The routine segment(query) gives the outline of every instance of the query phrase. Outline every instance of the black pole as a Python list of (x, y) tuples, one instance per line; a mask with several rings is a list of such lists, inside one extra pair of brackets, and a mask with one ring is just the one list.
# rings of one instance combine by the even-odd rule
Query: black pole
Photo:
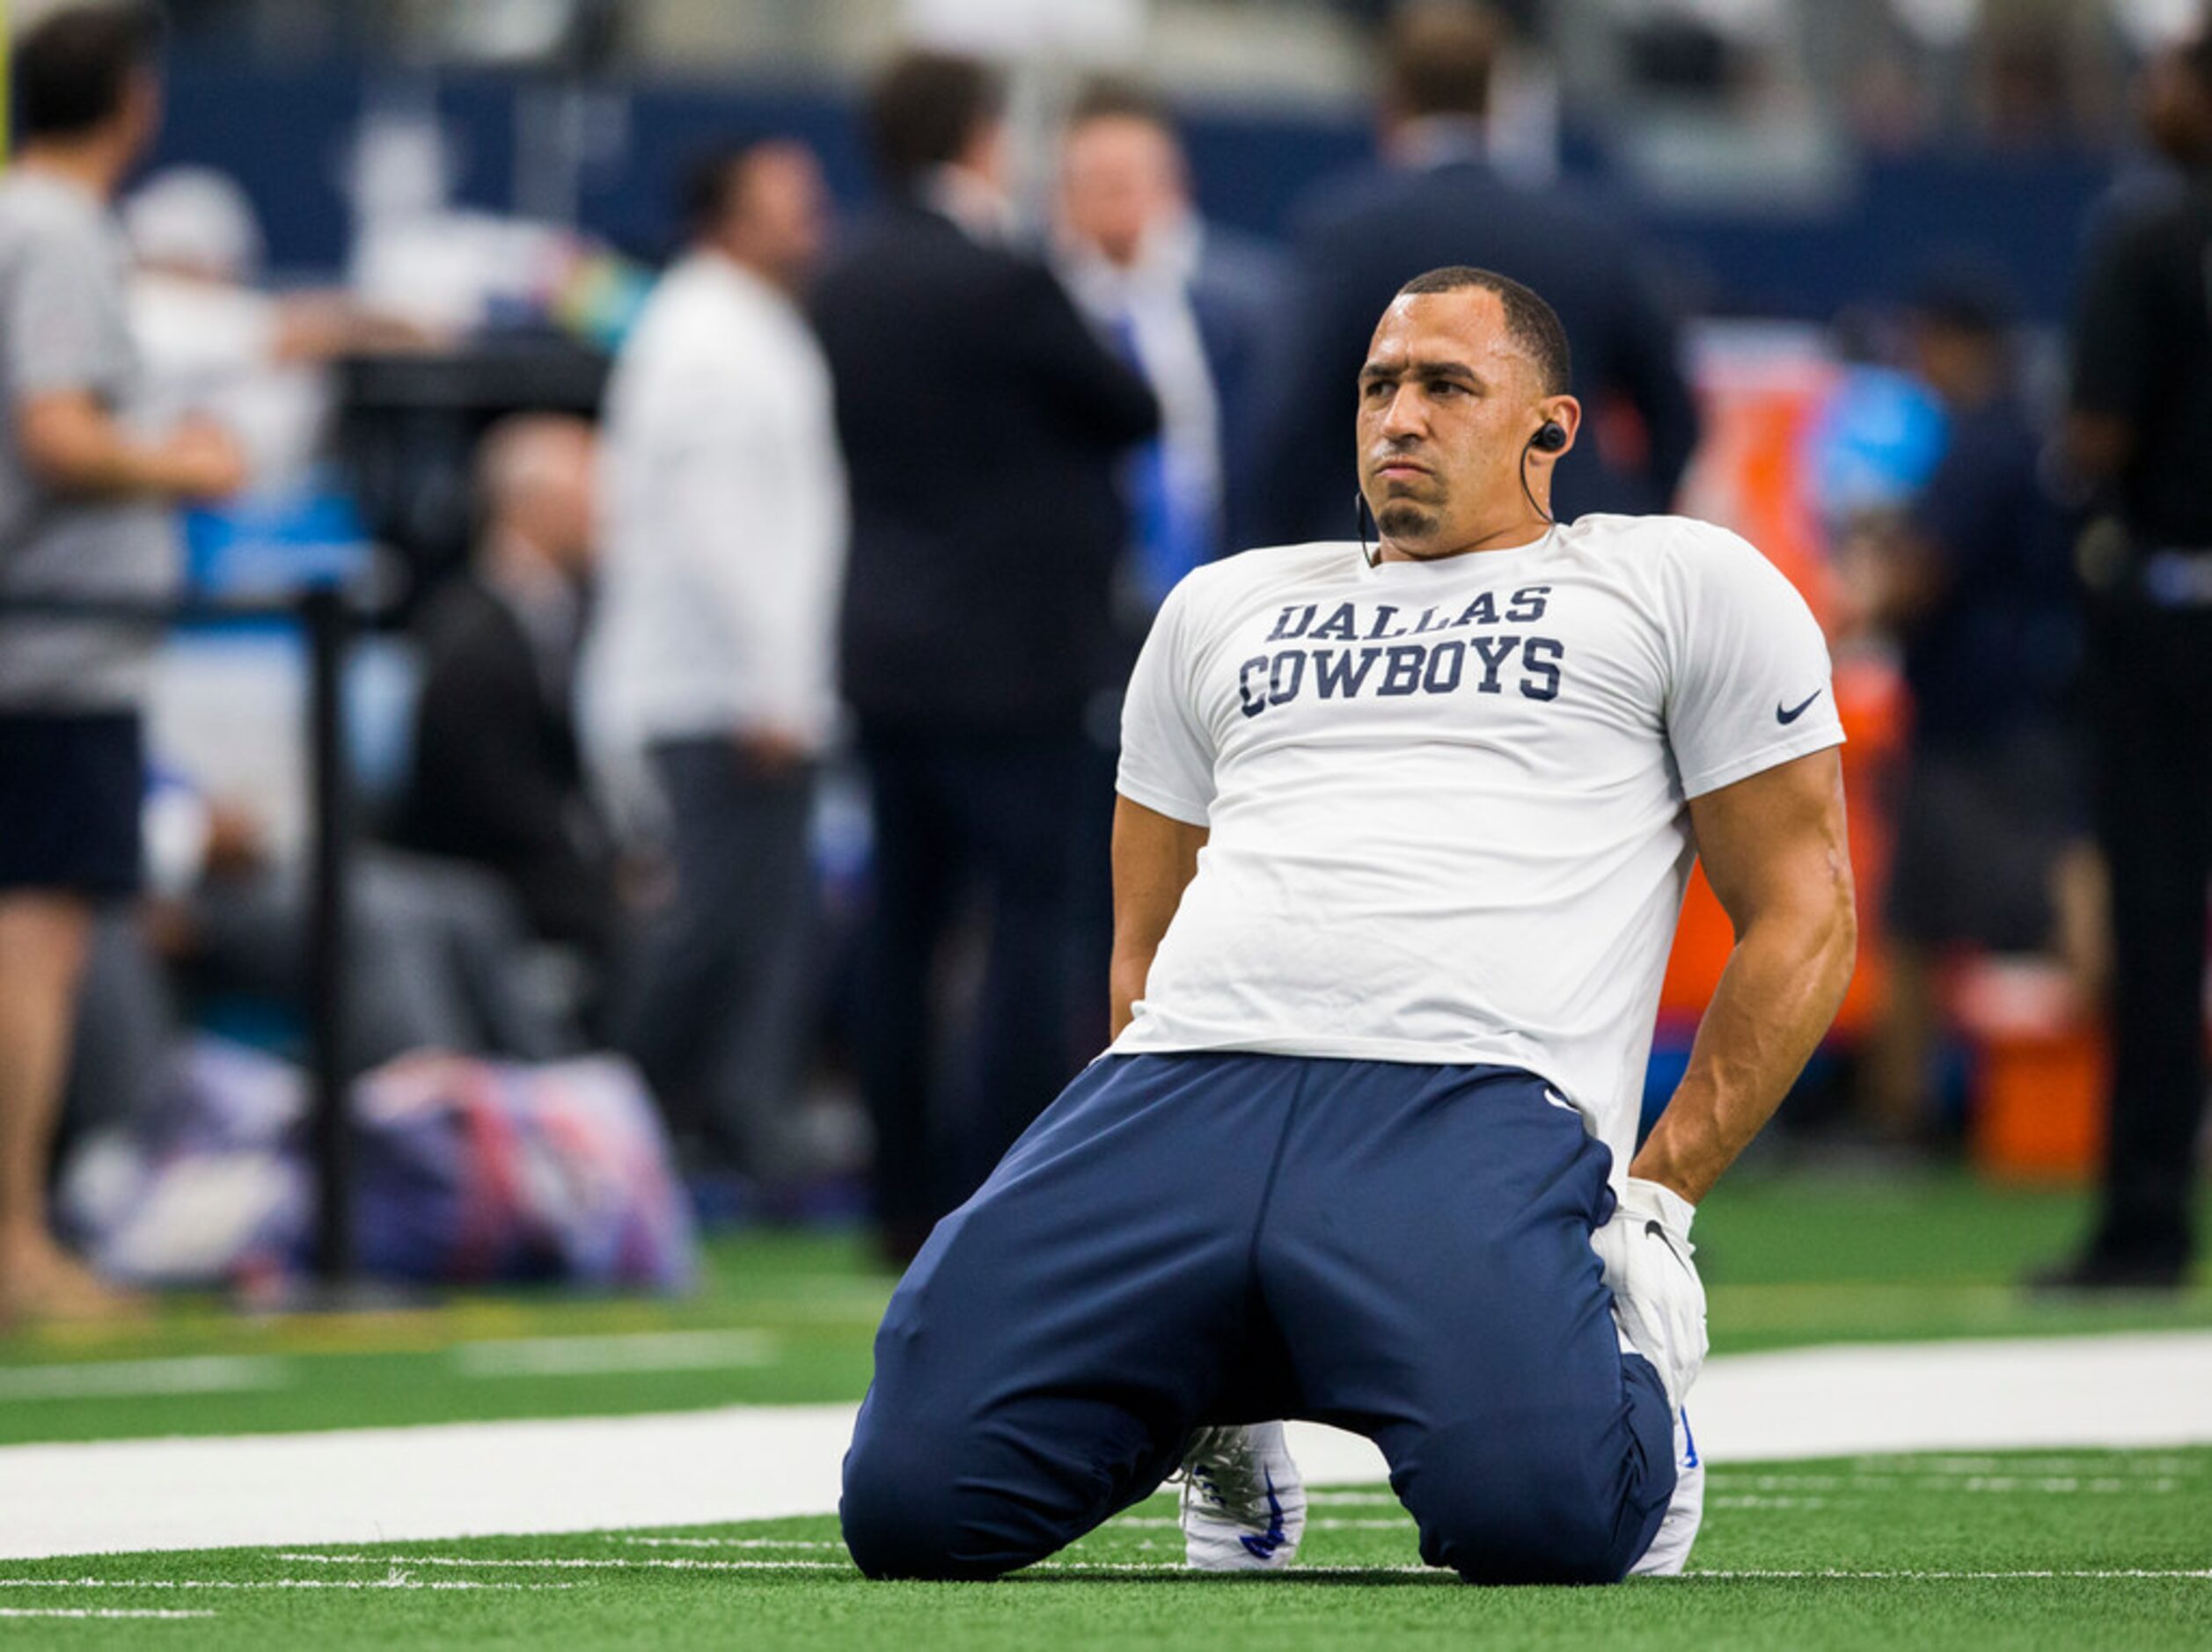
[(308, 950), (311, 1137), (318, 1195), (316, 1272), (325, 1287), (350, 1283), (355, 1269), (347, 1078), (342, 1058), (345, 1038), (345, 973), (351, 822), (349, 777), (342, 716), (343, 673), (350, 618), (341, 591), (324, 586), (304, 594), (300, 607), (310, 662), (309, 731), (312, 782), (313, 848)]

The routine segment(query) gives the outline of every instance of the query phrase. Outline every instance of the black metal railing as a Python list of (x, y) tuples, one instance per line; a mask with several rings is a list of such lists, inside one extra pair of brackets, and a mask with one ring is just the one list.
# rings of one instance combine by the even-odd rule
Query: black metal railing
[(348, 891), (355, 849), (351, 777), (344, 729), (343, 686), (352, 635), (367, 620), (341, 588), (325, 584), (284, 598), (232, 601), (194, 598), (155, 602), (0, 594), (0, 620), (39, 618), (143, 625), (150, 632), (209, 623), (279, 620), (297, 625), (306, 644), (309, 674), (305, 735), (310, 752), (311, 857), (307, 925), (307, 1057), (311, 1093), (310, 1138), (317, 1196), (315, 1274), (326, 1289), (355, 1283), (351, 1151), (344, 1053), (348, 918)]

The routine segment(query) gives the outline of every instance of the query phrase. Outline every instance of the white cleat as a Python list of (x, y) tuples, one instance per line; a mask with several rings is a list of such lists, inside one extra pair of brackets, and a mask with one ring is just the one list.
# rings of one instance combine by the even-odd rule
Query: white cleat
[(1705, 1466), (1688, 1427), (1686, 1411), (1677, 1415), (1674, 1427), (1678, 1476), (1676, 1487), (1664, 1517), (1645, 1554), (1630, 1568), (1630, 1576), (1676, 1575), (1681, 1574), (1702, 1522), (1704, 1497)]
[(1182, 1481), (1180, 1523), (1185, 1535), (1186, 1561), (1193, 1568), (1210, 1571), (1263, 1571), (1287, 1568), (1297, 1553), (1306, 1519), (1307, 1502), (1303, 1482), (1287, 1449), (1282, 1423), (1203, 1428), (1190, 1436), (1176, 1478)]

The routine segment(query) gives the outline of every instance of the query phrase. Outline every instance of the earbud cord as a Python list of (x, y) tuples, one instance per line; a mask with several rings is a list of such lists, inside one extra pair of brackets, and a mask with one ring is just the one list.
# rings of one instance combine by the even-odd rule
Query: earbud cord
[(1536, 498), (1529, 483), (1527, 467), (1530, 455), (1542, 431), (1540, 427), (1540, 432), (1532, 434), (1525, 443), (1520, 461), (1520, 477), (1524, 493), (1534, 510), (1549, 526), (1556, 526), (1556, 518)]

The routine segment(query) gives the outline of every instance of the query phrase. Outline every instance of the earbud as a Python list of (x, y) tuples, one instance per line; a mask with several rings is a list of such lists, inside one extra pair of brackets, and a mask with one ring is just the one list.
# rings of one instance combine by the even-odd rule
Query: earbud
[(1546, 420), (1530, 438), (1530, 445), (1539, 450), (1549, 453), (1558, 452), (1566, 446), (1569, 437), (1564, 427), (1556, 420)]

